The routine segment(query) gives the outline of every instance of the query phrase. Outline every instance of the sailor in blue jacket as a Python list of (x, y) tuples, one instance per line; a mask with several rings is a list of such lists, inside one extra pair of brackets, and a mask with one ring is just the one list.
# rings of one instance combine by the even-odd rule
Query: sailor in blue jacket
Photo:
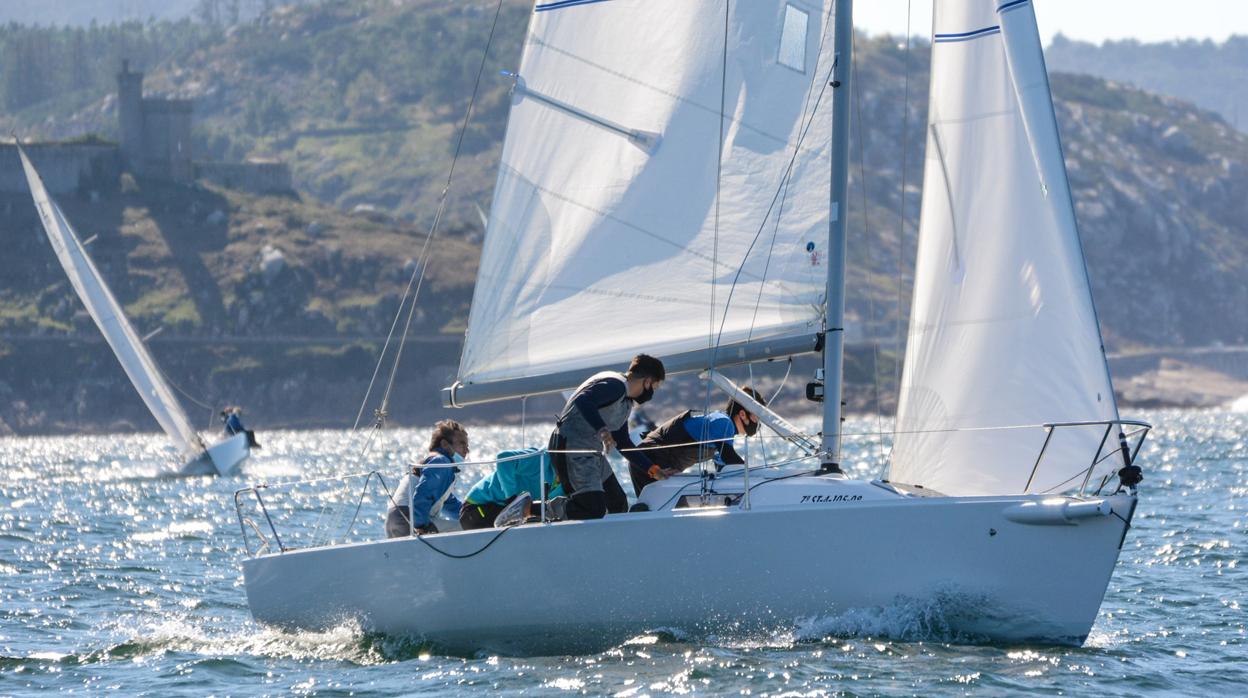
[(452, 519), (459, 517), (461, 504), (451, 492), (458, 469), (455, 464), (464, 460), (469, 452), (468, 435), (463, 426), (452, 420), (442, 420), (435, 425), (426, 458), (400, 481), (387, 515), (386, 528), (388, 538), (419, 534), (438, 533), (433, 518), (443, 512)]

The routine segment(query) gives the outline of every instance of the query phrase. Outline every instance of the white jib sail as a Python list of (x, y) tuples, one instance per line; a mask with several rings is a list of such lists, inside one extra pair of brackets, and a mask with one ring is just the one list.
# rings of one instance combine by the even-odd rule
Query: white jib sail
[(99, 328), (137, 391), (168, 436), (185, 456), (203, 451), (203, 445), (181, 406), (164, 380), (150, 355), (83, 247), (72, 227), (46, 190), (40, 177), (24, 151), (19, 148), (19, 153), (34, 202), (49, 240), (74, 289)]
[[(626, 362), (631, 355), (642, 351), (658, 355), (708, 348), (723, 322), (721, 344), (818, 332), (824, 287), (829, 191), (829, 135), (831, 46), (820, 49), (829, 17), (824, 2), (689, 0), (566, 0), (535, 5), (516, 85), (459, 374), (461, 383), (488, 382)], [(724, 106), (722, 161), (720, 155), (721, 98)]]
[[(1034, 11), (1029, 0), (943, 0), (936, 2), (926, 162), (913, 306), (901, 391), (890, 480), (922, 485), (950, 495), (1006, 494), (1024, 491), (1045, 437), (1043, 429), (980, 430), (1042, 423), (1118, 419), (1081, 249)], [(1057, 429), (1029, 491), (1042, 492), (1078, 488), (1104, 434), (1103, 426)], [(1103, 467), (1122, 464), (1111, 458)], [(1117, 443), (1115, 431), (1106, 447)]]

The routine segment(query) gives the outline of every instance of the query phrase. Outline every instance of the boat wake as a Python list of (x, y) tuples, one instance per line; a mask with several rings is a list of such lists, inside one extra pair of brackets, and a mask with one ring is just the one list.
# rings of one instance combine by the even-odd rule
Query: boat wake
[(877, 638), (908, 642), (942, 642), (965, 644), (979, 644), (987, 641), (986, 637), (973, 629), (995, 621), (991, 603), (979, 594), (945, 590), (923, 599), (899, 597), (889, 605), (843, 611), (834, 615), (811, 618), (799, 623), (793, 632), (794, 642), (818, 642), (836, 638)]
[(267, 628), (249, 627), (248, 631), (237, 633), (202, 626), (189, 616), (179, 615), (147, 623), (136, 632), (132, 628), (129, 638), (105, 648), (49, 657), (27, 658), (7, 658), (14, 661), (47, 660), (63, 665), (95, 664), (121, 660), (135, 661), (168, 655), (179, 655), (308, 661), (332, 661), (367, 666), (428, 657), (431, 653), (429, 645), (412, 638), (394, 637), (365, 632), (352, 623), (319, 632), (288, 632)]

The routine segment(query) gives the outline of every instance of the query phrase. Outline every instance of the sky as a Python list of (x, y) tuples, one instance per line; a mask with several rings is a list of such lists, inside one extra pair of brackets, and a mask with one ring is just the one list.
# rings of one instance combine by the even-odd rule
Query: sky
[[(1248, 35), (1248, 0), (1067, 0), (1033, 0), (1042, 39), (1047, 45), (1058, 32), (1069, 38), (1098, 43), (1107, 40), (1132, 38), (1145, 42), (1192, 38), (1222, 41), (1234, 34)], [(928, 37), (931, 29), (931, 0), (854, 0), (855, 26), (872, 34), (887, 33), (903, 35), (906, 28), (907, 5), (911, 6), (911, 33)]]

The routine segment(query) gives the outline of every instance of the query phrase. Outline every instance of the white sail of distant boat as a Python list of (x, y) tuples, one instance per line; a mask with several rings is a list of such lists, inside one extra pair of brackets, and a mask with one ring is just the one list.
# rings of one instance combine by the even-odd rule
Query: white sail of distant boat
[[(957, 636), (1082, 643), (1092, 626), (1136, 505), (1136, 454), (1149, 426), (1117, 419), (1076, 233), (1030, 0), (938, 0), (933, 50), (933, 106), (915, 312), (892, 480), (849, 480), (840, 469), (840, 421), (853, 0), (773, 0), (554, 0), (535, 3), (522, 57), (459, 375), (443, 397), (452, 406), (568, 389), (599, 368), (620, 368), (637, 350), (658, 354), (671, 373), (708, 370), (715, 385), (766, 415), (716, 368), (823, 349), (823, 423), (820, 435), (802, 435), (779, 417), (767, 415), (774, 432), (813, 452), (813, 467), (686, 473), (646, 486), (638, 500), (649, 510), (588, 521), (568, 521), (288, 550), (271, 522), (263, 550), (243, 563), (249, 605), (257, 621), (292, 628), (326, 628), (351, 617), (370, 631), (418, 635), (452, 651), (542, 653), (600, 650), (657, 627), (720, 637), (789, 628), (815, 617), (952, 598), (959, 612), (941, 620)], [(244, 538), (262, 528), (239, 512)]]
[(192, 426), (187, 415), (144, 344), (110, 290), (67, 219), (47, 191), (40, 176), (19, 142), (17, 147), (31, 193), (47, 236), (72, 286), (96, 324), (133, 385), (153, 416), (178, 450), (189, 471), (215, 470), (221, 474), (229, 474), (247, 455), (247, 435), (240, 434), (210, 448)]
[[(1117, 420), (1118, 415), (1084, 263), (1035, 17), (1028, 2), (939, 2), (935, 17), (925, 176), (910, 331), (903, 375), (890, 480), (926, 486), (946, 494), (1011, 494), (1030, 488), (1043, 493), (1073, 474), (1050, 468), (1031, 474), (1044, 433), (990, 428), (1056, 422)], [(1071, 429), (1050, 442), (1048, 455), (1059, 461), (1095, 452), (1102, 429)]]

